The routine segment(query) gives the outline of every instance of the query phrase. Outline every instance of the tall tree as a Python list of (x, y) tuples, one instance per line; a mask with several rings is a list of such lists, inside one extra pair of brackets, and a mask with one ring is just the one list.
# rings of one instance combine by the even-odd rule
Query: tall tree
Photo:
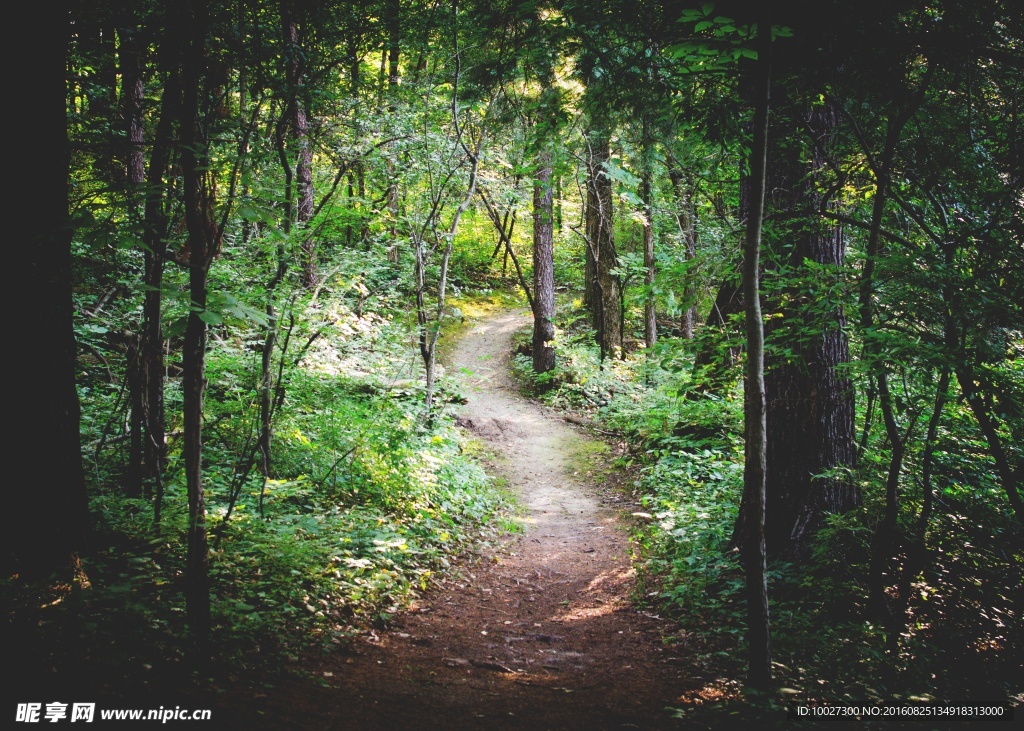
[(764, 331), (760, 300), (760, 249), (765, 196), (771, 78), (771, 22), (762, 16), (757, 25), (757, 61), (752, 65), (754, 108), (753, 135), (750, 158), (751, 207), (744, 238), (742, 280), (746, 314), (746, 375), (744, 396), (745, 440), (743, 511), (746, 516), (746, 527), (741, 549), (746, 577), (748, 626), (748, 681), (751, 686), (764, 689), (772, 682), (770, 617), (768, 598), (765, 531), (767, 450), (764, 366)]
[[(850, 358), (844, 304), (839, 296), (845, 256), (846, 238), (842, 227), (818, 214), (836, 210), (834, 175), (831, 168), (838, 117), (835, 106), (818, 101), (827, 86), (817, 67), (826, 66), (831, 43), (817, 44), (828, 22), (817, 15), (808, 19), (786, 19), (799, 25), (800, 42), (790, 43), (774, 64), (775, 89), (772, 122), (769, 128), (765, 238), (766, 248), (766, 299), (780, 316), (770, 318), (766, 331), (765, 381), (767, 418), (766, 529), (767, 548), (771, 557), (802, 561), (809, 557), (813, 538), (825, 515), (846, 512), (860, 504), (860, 494), (850, 472), (854, 462), (854, 393), (848, 370)], [(741, 188), (741, 208), (747, 194)], [(741, 93), (750, 93), (741, 82)]]
[[(697, 218), (693, 180), (693, 176), (685, 174), (676, 161), (672, 160), (669, 166), (669, 176), (675, 198), (677, 224), (683, 241), (686, 261), (692, 263), (696, 257), (697, 229)], [(683, 338), (689, 340), (694, 337), (694, 327), (696, 316), (696, 307), (694, 303), (696, 295), (695, 274), (688, 272), (683, 295), (683, 306), (680, 318), (680, 330)]]
[(644, 305), (644, 339), (646, 348), (653, 348), (657, 339), (657, 330), (656, 307), (654, 288), (656, 274), (655, 257), (654, 214), (652, 179), (653, 171), (653, 155), (650, 122), (645, 118), (642, 123), (641, 177), (640, 194), (643, 207), (643, 251), (644, 259), (646, 293)]
[[(779, 124), (791, 129), (792, 124), (801, 120), (811, 138), (806, 147), (790, 134), (784, 141), (777, 126), (770, 153), (769, 189), (773, 192), (766, 204), (775, 222), (769, 229), (775, 276), (781, 279), (781, 290), (772, 297), (783, 302), (767, 333), (769, 352), (766, 364), (768, 474), (766, 480), (767, 504), (766, 534), (770, 555), (801, 559), (809, 554), (811, 540), (824, 515), (846, 512), (860, 504), (860, 495), (850, 474), (854, 457), (854, 391), (845, 368), (850, 359), (843, 305), (830, 296), (828, 288), (815, 286), (825, 277), (838, 277), (844, 264), (846, 242), (842, 226), (799, 213), (832, 208), (822, 174), (829, 159), (838, 118), (836, 110), (826, 103), (807, 107), (801, 100), (789, 107), (789, 117), (781, 113)], [(792, 95), (799, 101), (810, 95), (799, 88)]]
[(14, 318), (15, 338), (32, 355), (13, 359), (13, 382), (31, 396), (31, 407), (19, 411), (13, 441), (7, 445), (17, 464), (12, 480), (9, 526), (3, 531), (4, 552), (0, 560), (14, 562), (8, 569), (40, 578), (68, 564), (73, 554), (85, 547), (88, 531), (88, 509), (79, 430), (80, 406), (75, 384), (77, 347), (73, 327), (71, 227), (69, 217), (69, 148), (66, 107), (69, 30), (67, 4), (28, 9), (33, 27), (41, 30), (34, 40), (40, 68), (30, 77), (38, 124), (24, 125), (25, 149), (32, 151), (32, 159), (25, 161), (18, 209), (37, 213), (18, 217), (26, 225), (17, 255), (24, 258), (11, 270), (20, 272), (24, 285), (17, 297), (19, 316)]
[(186, 612), (191, 634), (201, 647), (206, 643), (210, 631), (209, 560), (206, 524), (206, 505), (202, 471), (203, 437), (202, 433), (207, 335), (208, 272), (219, 245), (219, 234), (214, 217), (214, 188), (209, 166), (208, 127), (200, 122), (202, 85), (206, 58), (206, 35), (209, 20), (205, 3), (197, 0), (188, 6), (188, 37), (183, 55), (182, 154), (185, 217), (189, 239), (188, 268), (190, 306), (183, 346), (184, 437), (183, 449), (189, 511), (186, 574)]
[(532, 19), (534, 28), (534, 57), (536, 61), (537, 80), (541, 88), (538, 100), (537, 119), (533, 128), (536, 151), (533, 199), (533, 263), (534, 291), (533, 304), (534, 324), (532, 350), (534, 372), (545, 373), (555, 368), (555, 353), (553, 345), (555, 334), (553, 190), (552, 172), (553, 150), (559, 132), (560, 98), (554, 86), (554, 60), (551, 56), (550, 39), (546, 37), (543, 18), (538, 7), (536, 17)]
[(552, 181), (551, 150), (547, 149), (539, 152), (537, 156), (533, 198), (533, 257), (534, 299), (533, 368), (536, 373), (545, 373), (555, 368), (555, 353), (553, 345), (555, 334), (554, 328), (555, 300), (554, 295)]
[[(295, 151), (295, 194), (294, 216), (299, 228), (303, 228), (312, 219), (314, 208), (314, 193), (312, 175), (312, 149), (310, 144), (305, 81), (307, 61), (301, 42), (297, 3), (293, 0), (281, 0), (281, 15), (282, 29), (285, 46), (286, 116)], [(316, 287), (319, 281), (316, 239), (308, 233), (302, 240), (303, 264), (302, 277), (304, 285), (308, 288)]]
[[(121, 75), (121, 117), (125, 139), (121, 157), (125, 167), (126, 196), (129, 203), (129, 217), (139, 217), (139, 198), (144, 193), (145, 173), (143, 102), (144, 89), (143, 68), (143, 46), (139, 39), (139, 29), (135, 20), (127, 9), (119, 8), (117, 30), (119, 41), (118, 55)], [(145, 394), (142, 375), (141, 334), (134, 336), (129, 351), (128, 380), (130, 411), (130, 450), (125, 479), (126, 494), (136, 497), (142, 494), (143, 478), (145, 415)]]
[(179, 125), (182, 109), (181, 37), (182, 13), (179, 9), (168, 9), (167, 28), (160, 51), (158, 66), (164, 77), (159, 114), (152, 145), (146, 179), (143, 227), (143, 282), (145, 286), (143, 305), (143, 319), (139, 350), (139, 381), (145, 425), (143, 482), (153, 491), (155, 520), (159, 523), (161, 519), (164, 488), (163, 474), (166, 460), (166, 422), (164, 392), (164, 341), (162, 321), (164, 264), (167, 257), (171, 205), (168, 177), (170, 163), (175, 147), (175, 131)]
[(613, 198), (612, 181), (606, 169), (611, 158), (609, 130), (595, 124), (587, 141), (587, 182), (585, 214), (585, 236), (589, 298), (592, 320), (603, 357), (615, 357), (621, 353), (622, 340), (620, 286), (617, 274), (618, 258), (614, 240)]

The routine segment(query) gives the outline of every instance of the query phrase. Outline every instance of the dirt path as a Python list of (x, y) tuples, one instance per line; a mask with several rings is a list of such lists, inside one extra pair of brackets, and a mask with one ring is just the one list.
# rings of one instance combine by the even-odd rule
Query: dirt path
[(330, 684), (299, 716), (270, 707), (262, 711), (280, 727), (348, 729), (571, 729), (672, 728), (675, 723), (666, 709), (688, 684), (682, 660), (660, 645), (664, 624), (631, 608), (629, 598), (634, 585), (629, 542), (611, 490), (589, 483), (579, 455), (595, 452), (595, 442), (552, 413), (514, 393), (506, 377), (512, 333), (528, 321), (523, 313), (505, 313), (481, 321), (458, 345), (453, 356), (468, 399), (460, 417), (461, 424), (486, 443), (495, 455), (492, 466), (504, 476), (524, 507), (524, 531), (462, 571), (463, 577), (434, 592), (381, 636), (358, 642), (355, 651), (313, 670)]

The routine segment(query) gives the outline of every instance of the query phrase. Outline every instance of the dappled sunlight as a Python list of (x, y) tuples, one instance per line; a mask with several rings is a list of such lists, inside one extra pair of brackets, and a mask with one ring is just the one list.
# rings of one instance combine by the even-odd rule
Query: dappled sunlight
[(604, 616), (613, 612), (629, 607), (629, 595), (635, 580), (635, 572), (631, 565), (626, 567), (606, 570), (594, 577), (580, 593), (580, 599), (572, 602), (565, 610), (553, 616), (551, 621), (564, 622), (574, 622)]

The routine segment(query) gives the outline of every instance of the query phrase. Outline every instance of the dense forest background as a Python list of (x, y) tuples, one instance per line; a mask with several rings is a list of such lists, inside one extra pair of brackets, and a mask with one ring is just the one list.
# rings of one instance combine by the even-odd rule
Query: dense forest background
[[(135, 688), (141, 660), (173, 678), (241, 674), (382, 628), (475, 546), (513, 525), (514, 498), (490, 477), (454, 417), (463, 398), (445, 366), (446, 348), (481, 315), (507, 307), (528, 307), (535, 325), (519, 339), (514, 369), (526, 392), (589, 423), (621, 448), (616, 466), (635, 501), (636, 604), (671, 617), (701, 673), (775, 689), (752, 701), (724, 692), (720, 702), (1021, 702), (1024, 421), (1024, 18), (1011, 0), (780, 3), (454, 0), (151, 2), (88, 0), (42, 17), (28, 151), (16, 277), (26, 286), (16, 330), (30, 357), (18, 360), (16, 386), (32, 403), (12, 419), (17, 482), (4, 539), (4, 624), (25, 679), (88, 676), (108, 690)], [(763, 333), (763, 495), (750, 489), (752, 385), (751, 333)], [(764, 562), (771, 617), (755, 612), (758, 562)]]

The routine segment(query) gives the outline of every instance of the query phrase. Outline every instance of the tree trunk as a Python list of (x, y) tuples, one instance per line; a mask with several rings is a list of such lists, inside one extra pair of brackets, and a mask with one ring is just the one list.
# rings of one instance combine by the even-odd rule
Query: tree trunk
[(396, 92), (399, 81), (400, 41), (400, 15), (401, 9), (400, 0), (387, 0), (387, 9), (388, 59), (388, 82), (389, 90), (392, 95)]
[[(279, 325), (279, 317), (275, 304), (276, 290), (287, 272), (288, 262), (284, 240), (279, 240), (276, 247), (276, 265), (274, 273), (266, 286), (266, 321), (261, 357), (260, 400), (260, 428), (258, 444), (262, 477), (259, 506), (261, 516), (263, 515), (264, 497), (267, 483), (271, 473), (271, 452), (273, 433), (272, 429), (274, 385), (273, 378), (273, 357)], [(286, 237), (292, 233), (294, 175), (286, 153), (283, 124), (276, 131), (276, 142), (279, 159), (285, 179), (284, 194), (284, 213), (282, 219), (282, 228)]]
[(759, 291), (761, 235), (766, 182), (768, 113), (770, 102), (771, 75), (770, 54), (771, 50), (770, 23), (762, 19), (757, 26), (758, 61), (754, 65), (754, 118), (750, 168), (751, 204), (743, 247), (742, 281), (746, 308), (746, 341), (747, 357), (744, 408), (745, 432), (744, 486), (741, 512), (747, 517), (741, 549), (745, 572), (748, 612), (748, 684), (759, 689), (767, 689), (772, 683), (770, 628), (766, 564), (766, 475), (767, 457), (766, 421), (766, 392), (764, 376), (764, 333)]
[(584, 203), (584, 282), (583, 303), (590, 315), (591, 324), (596, 331), (600, 331), (600, 292), (597, 276), (597, 238), (600, 224), (599, 205), (597, 194), (597, 183), (594, 176), (596, 172), (588, 159), (588, 177), (586, 183), (586, 199)]
[[(20, 125), (19, 139), (32, 154), (32, 164), (18, 171), (22, 183), (14, 188), (14, 205), (19, 212), (32, 211), (31, 215), (15, 216), (25, 224), (12, 235), (23, 244), (15, 248), (9, 269), (23, 280), (16, 301), (30, 314), (13, 318), (12, 341), (32, 356), (10, 358), (12, 384), (32, 398), (31, 408), (19, 410), (13, 440), (7, 445), (16, 467), (9, 479), (7, 517), (0, 554), (5, 578), (17, 572), (28, 578), (46, 577), (54, 570), (69, 565), (75, 552), (85, 547), (88, 524), (88, 509), (80, 440), (80, 408), (76, 386), (76, 346), (73, 325), (71, 231), (69, 220), (69, 146), (67, 132), (67, 95), (68, 23), (41, 17), (54, 9), (26, 8), (32, 17), (25, 26), (45, 30), (32, 36), (34, 52), (38, 53), (32, 77), (34, 123)], [(22, 291), (31, 293), (31, 299), (20, 300)], [(46, 444), (40, 458), (41, 440)]]
[(126, 370), (129, 411), (129, 455), (124, 477), (125, 495), (130, 498), (139, 498), (143, 492), (143, 483), (142, 478), (144, 447), (144, 394), (141, 378), (141, 359), (139, 349), (139, 336), (131, 334), (127, 349)]
[(162, 288), (168, 219), (165, 204), (165, 176), (169, 163), (174, 129), (181, 112), (181, 78), (179, 67), (178, 49), (171, 38), (176, 35), (172, 32), (164, 46), (162, 64), (170, 69), (164, 85), (159, 119), (154, 139), (147, 176), (143, 234), (144, 280), (146, 287), (143, 305), (143, 323), (140, 350), (140, 381), (144, 399), (143, 409), (145, 425), (144, 487), (154, 493), (154, 521), (159, 524), (162, 516), (163, 488), (163, 473), (166, 461), (164, 387), (164, 354), (162, 324)]
[(183, 345), (183, 374), (184, 422), (183, 455), (188, 497), (189, 517), (186, 564), (186, 615), (191, 635), (201, 649), (206, 644), (210, 629), (210, 590), (205, 498), (202, 476), (202, 423), (205, 380), (206, 323), (203, 318), (206, 313), (208, 268), (216, 251), (217, 231), (213, 216), (213, 191), (204, 172), (208, 162), (206, 131), (198, 126), (200, 82), (203, 73), (206, 24), (205, 7), (201, 2), (191, 7), (190, 29), (192, 34), (183, 63), (182, 165), (185, 216), (189, 239), (189, 288), (191, 304)]
[(586, 213), (587, 246), (588, 256), (592, 258), (592, 286), (590, 298), (592, 321), (601, 350), (602, 357), (615, 357), (621, 351), (621, 313), (618, 278), (611, 273), (618, 265), (614, 242), (612, 195), (612, 181), (604, 172), (604, 166), (610, 159), (610, 146), (607, 134), (597, 131), (592, 138), (588, 174), (588, 203)]
[(138, 191), (145, 179), (145, 164), (142, 111), (144, 89), (142, 73), (143, 59), (143, 48), (138, 39), (139, 29), (133, 26), (120, 28), (118, 32), (120, 39), (119, 55), (121, 71), (121, 106), (126, 136), (126, 147), (123, 156), (126, 168), (126, 179), (133, 197), (138, 195)]
[[(766, 537), (769, 555), (801, 561), (808, 557), (811, 541), (825, 514), (846, 512), (860, 504), (860, 493), (847, 472), (854, 463), (854, 390), (842, 367), (850, 361), (845, 316), (840, 305), (821, 315), (812, 298), (798, 284), (786, 286), (780, 296), (785, 303), (782, 318), (774, 318), (767, 332), (768, 342), (785, 355), (771, 356), (766, 370), (768, 471), (766, 481), (767, 509)], [(824, 155), (831, 147), (831, 137), (836, 124), (836, 111), (828, 105), (814, 106), (808, 114), (799, 103), (796, 112), (805, 118), (807, 128), (815, 137), (809, 169), (800, 146), (777, 140), (772, 151), (771, 210), (783, 221), (798, 210), (819, 210), (824, 204), (816, 178), (826, 163)], [(771, 244), (785, 274), (790, 269), (804, 282), (811, 274), (805, 261), (837, 271), (844, 265), (845, 239), (842, 228), (815, 220), (798, 219), (794, 227), (781, 222)]]
[[(139, 201), (145, 179), (145, 159), (143, 145), (143, 130), (142, 107), (143, 99), (142, 54), (141, 44), (137, 41), (138, 29), (124, 22), (118, 31), (120, 42), (118, 53), (121, 71), (121, 107), (126, 136), (126, 146), (122, 154), (126, 172), (127, 194), (133, 218), (138, 215)], [(142, 376), (141, 335), (134, 335), (129, 349), (128, 366), (128, 382), (130, 413), (130, 447), (125, 479), (126, 494), (130, 497), (139, 497), (143, 491), (143, 467), (145, 448), (144, 432), (145, 426), (145, 382)]]
[[(432, 322), (426, 307), (426, 270), (429, 254), (423, 238), (427, 227), (422, 229), (415, 243), (415, 264), (417, 316), (420, 352), (424, 362), (426, 391), (425, 404), (428, 420), (433, 418), (432, 413), (436, 364), (436, 346), (444, 313), (448, 270), (455, 238), (462, 215), (468, 210), (476, 193), (481, 151), (485, 140), (485, 129), (481, 126), (475, 148), (471, 149), (464, 139), (466, 130), (459, 121), (458, 91), (460, 82), (461, 66), (459, 51), (458, 32), (456, 27), (454, 35), (455, 57), (455, 74), (450, 109), (453, 125), (456, 131), (456, 153), (460, 147), (469, 162), (469, 172), (466, 193), (456, 209), (445, 237), (445, 247), (440, 263), (436, 307)], [(434, 216), (438, 209), (440, 198), (434, 204)], [(457, 4), (452, 5), (453, 16), (457, 11)]]
[[(677, 221), (685, 249), (685, 260), (692, 263), (696, 256), (696, 213), (694, 197), (692, 175), (685, 175), (674, 163), (669, 170), (669, 177), (675, 194), (677, 210)], [(696, 296), (695, 273), (688, 272), (684, 283), (683, 304), (680, 320), (681, 335), (685, 339), (692, 339), (696, 311), (695, 300)]]
[[(298, 229), (304, 229), (312, 217), (314, 206), (314, 192), (312, 180), (312, 153), (308, 137), (308, 121), (304, 88), (305, 69), (301, 60), (303, 55), (299, 34), (299, 29), (293, 6), (294, 0), (283, 0), (281, 7), (282, 28), (286, 47), (286, 81), (288, 92), (288, 121), (295, 150), (295, 181), (296, 197), (294, 209), (294, 217)], [(301, 246), (303, 252), (302, 273), (303, 285), (310, 290), (319, 284), (318, 264), (315, 238), (306, 230)]]
[(553, 199), (551, 183), (552, 170), (550, 150), (545, 150), (538, 155), (536, 179), (534, 183), (533, 202), (534, 325), (533, 336), (533, 368), (536, 373), (545, 373), (555, 368), (555, 353), (552, 343), (555, 335), (554, 328), (555, 302), (554, 295), (553, 252)]
[[(399, 0), (387, 0), (386, 11), (387, 47), (385, 55), (388, 67), (388, 76), (387, 92), (389, 99), (389, 111), (393, 114), (397, 109), (396, 102), (399, 80), (401, 4)], [(401, 249), (398, 237), (398, 225), (400, 192), (397, 172), (394, 161), (391, 157), (386, 157), (387, 173), (387, 187), (385, 191), (385, 207), (388, 212), (389, 237), (391, 242), (388, 252), (389, 261), (396, 264), (400, 261)]]
[(654, 290), (655, 274), (654, 207), (653, 208), (651, 177), (651, 144), (645, 120), (644, 127), (644, 139), (642, 155), (641, 197), (644, 208), (643, 240), (644, 244), (645, 282), (647, 290), (644, 309), (644, 319), (645, 347), (649, 349), (654, 347), (657, 337), (656, 304)]

